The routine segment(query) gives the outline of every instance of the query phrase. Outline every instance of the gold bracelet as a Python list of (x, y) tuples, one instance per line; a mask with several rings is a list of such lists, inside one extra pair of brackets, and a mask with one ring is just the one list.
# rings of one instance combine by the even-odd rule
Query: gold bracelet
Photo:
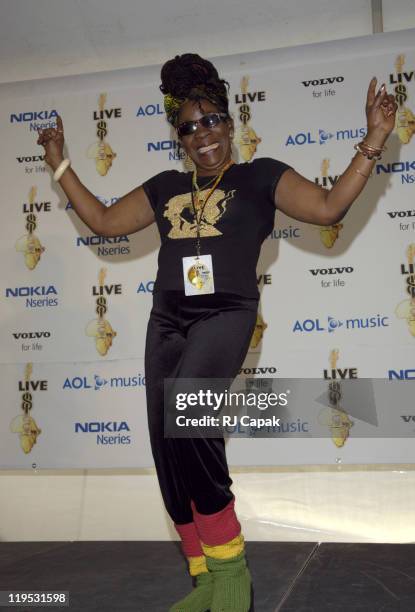
[(365, 147), (363, 143), (359, 143), (355, 145), (354, 144), (354, 149), (361, 153), (364, 156), (368, 159), (371, 160), (376, 159), (374, 160), (378, 160), (382, 159), (381, 150), (374, 151), (367, 149), (365, 149)]
[(355, 169), (355, 172), (364, 177), (368, 179), (369, 178), (372, 176), (372, 173), (371, 173), (368, 175), (365, 174), (358, 169)]
[(382, 147), (374, 147), (374, 146), (369, 144), (366, 140), (364, 140), (358, 144), (362, 144), (367, 148), (372, 150), (375, 151), (383, 152), (387, 150), (387, 148), (386, 146)]

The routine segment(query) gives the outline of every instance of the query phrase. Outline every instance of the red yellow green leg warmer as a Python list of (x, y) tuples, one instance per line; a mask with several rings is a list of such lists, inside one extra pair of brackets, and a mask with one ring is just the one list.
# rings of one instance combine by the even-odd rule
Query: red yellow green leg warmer
[(192, 591), (185, 597), (176, 603), (170, 608), (170, 612), (205, 612), (210, 609), (213, 593), (213, 579), (207, 568), (206, 561), (194, 523), (190, 523), (185, 525), (174, 525), (181, 538), (182, 549), (188, 561), (190, 574), (194, 579), (195, 585)]
[(210, 608), (211, 612), (248, 612), (251, 605), (251, 577), (246, 563), (244, 545), (244, 541), (239, 523), (234, 510), (234, 499), (222, 510), (212, 515), (201, 515), (193, 506), (193, 514), (198, 533), (200, 538), (208, 569), (213, 578), (213, 593)]

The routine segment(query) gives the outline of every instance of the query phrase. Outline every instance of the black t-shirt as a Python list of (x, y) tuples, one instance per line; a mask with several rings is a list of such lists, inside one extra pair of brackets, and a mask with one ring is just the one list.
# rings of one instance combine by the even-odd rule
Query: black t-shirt
[[(249, 297), (259, 297), (256, 279), (256, 267), (262, 243), (273, 229), (275, 212), (274, 193), (280, 177), (290, 166), (270, 158), (263, 158), (246, 163), (232, 165), (226, 172), (205, 206), (200, 227), (201, 255), (210, 254), (212, 258), (215, 292), (233, 293)], [(153, 209), (161, 240), (158, 262), (158, 270), (154, 291), (169, 290), (184, 290), (182, 257), (196, 255), (196, 227), (191, 198), (193, 174), (170, 170), (161, 173), (146, 181), (143, 186)], [(211, 187), (205, 185), (212, 181), (212, 177), (197, 177), (202, 197), (206, 195)]]

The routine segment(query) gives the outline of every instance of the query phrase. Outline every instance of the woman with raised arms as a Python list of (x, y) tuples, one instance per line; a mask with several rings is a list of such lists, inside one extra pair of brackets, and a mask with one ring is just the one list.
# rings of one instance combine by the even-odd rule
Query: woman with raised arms
[(167, 119), (176, 130), (180, 144), (194, 164), (194, 172), (165, 171), (151, 178), (106, 209), (83, 184), (63, 156), (64, 137), (62, 119), (58, 117), (56, 129), (39, 131), (38, 143), (45, 148), (46, 160), (78, 215), (95, 234), (109, 237), (134, 233), (156, 222), (161, 236), (157, 275), (146, 339), (145, 365), (148, 419), (151, 445), (160, 486), (166, 508), (180, 537), (195, 585), (189, 595), (171, 607), (172, 612), (247, 612), (251, 604), (251, 580), (245, 557), (244, 540), (235, 510), (223, 438), (164, 438), (163, 382), (165, 378), (234, 378), (243, 364), (255, 325), (259, 297), (256, 280), (256, 267), (262, 243), (273, 229), (276, 207), (296, 220), (319, 225), (333, 225), (342, 218), (364, 187), (395, 123), (396, 103), (383, 84), (376, 92), (376, 78), (370, 81), (366, 101), (367, 132), (351, 162), (330, 191), (316, 185), (282, 162), (268, 158), (259, 158), (249, 163), (235, 163), (232, 158), (233, 122), (229, 113), (228, 86), (211, 63), (195, 54), (184, 54), (169, 61), (162, 67), (161, 78)]

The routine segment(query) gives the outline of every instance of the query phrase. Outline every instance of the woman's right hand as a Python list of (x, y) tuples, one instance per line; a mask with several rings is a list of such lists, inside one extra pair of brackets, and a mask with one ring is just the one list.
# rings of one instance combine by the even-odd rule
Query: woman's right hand
[(51, 167), (54, 172), (64, 158), (63, 154), (64, 140), (64, 133), (62, 120), (60, 116), (57, 116), (57, 128), (50, 128), (43, 130), (38, 130), (38, 138), (37, 143), (45, 148), (45, 160)]

